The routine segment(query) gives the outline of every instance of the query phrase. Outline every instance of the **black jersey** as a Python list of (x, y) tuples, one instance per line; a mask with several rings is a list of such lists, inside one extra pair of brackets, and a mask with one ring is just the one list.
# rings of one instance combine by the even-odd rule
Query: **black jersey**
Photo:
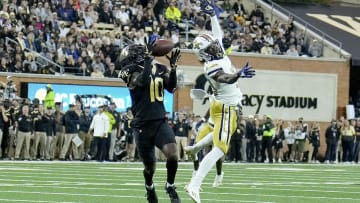
[[(133, 125), (139, 124), (139, 122), (151, 120), (165, 119), (165, 115), (166, 111), (164, 105), (164, 89), (171, 93), (175, 90), (176, 86), (176, 73), (169, 74), (169, 72), (166, 66), (159, 64), (154, 64), (151, 71), (150, 76), (150, 81), (136, 86), (132, 89), (130, 89), (130, 93), (132, 101), (132, 111), (134, 115)], [(172, 75), (172, 77), (169, 76)]]

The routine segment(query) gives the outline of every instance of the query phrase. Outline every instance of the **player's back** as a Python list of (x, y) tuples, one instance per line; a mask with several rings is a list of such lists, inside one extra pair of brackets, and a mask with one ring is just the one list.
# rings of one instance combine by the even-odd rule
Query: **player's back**
[(221, 70), (222, 70), (226, 73), (231, 74), (235, 73), (236, 71), (232, 64), (230, 60), (226, 55), (224, 58), (218, 60), (214, 60), (206, 62), (204, 65), (204, 70), (206, 74), (205, 74), (209, 81), (211, 86), (214, 90), (214, 95), (216, 100), (219, 100), (228, 105), (236, 105), (240, 104), (242, 98), (242, 94), (241, 91), (236, 82), (232, 84), (222, 83), (218, 82), (211, 78), (215, 73)]

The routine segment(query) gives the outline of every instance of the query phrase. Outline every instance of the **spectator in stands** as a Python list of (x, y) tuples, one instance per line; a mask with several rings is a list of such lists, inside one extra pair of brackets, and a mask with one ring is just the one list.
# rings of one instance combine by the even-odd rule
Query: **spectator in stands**
[(322, 55), (322, 50), (323, 48), (319, 41), (316, 39), (314, 39), (311, 43), (309, 47), (308, 52), (311, 57), (321, 57)]
[(249, 19), (253, 19), (253, 17), (256, 17), (257, 21), (264, 22), (264, 14), (262, 10), (261, 11), (261, 7), (259, 4), (251, 13), (249, 17)]
[(265, 35), (263, 36), (264, 42), (264, 43), (267, 42), (269, 46), (273, 46), (274, 45), (274, 41), (271, 31), (267, 31)]
[(251, 48), (253, 52), (260, 53), (261, 48), (264, 46), (262, 36), (260, 33), (257, 33), (252, 46)]
[(255, 34), (259, 32), (261, 29), (259, 25), (259, 21), (257, 17), (255, 16), (254, 15), (251, 19), (251, 21), (249, 25), (250, 32)]
[(240, 39), (240, 44), (237, 51), (240, 52), (249, 52), (251, 49), (250, 48), (246, 43), (245, 39), (243, 38)]
[(230, 14), (226, 19), (224, 23), (224, 28), (230, 31), (230, 32), (241, 31), (242, 31), (242, 27), (235, 21), (235, 17), (234, 14)]
[(273, 50), (272, 48), (266, 40), (263, 44), (264, 46), (261, 48), (260, 53), (266, 55), (271, 55), (273, 54)]
[(286, 55), (289, 56), (299, 56), (299, 54), (294, 44), (292, 44), (288, 47), (290, 48), (286, 51)]
[(179, 23), (181, 19), (181, 14), (180, 10), (176, 7), (176, 1), (172, 0), (171, 1), (165, 12), (165, 17), (168, 21), (169, 24), (168, 25), (170, 30), (171, 30), (178, 25), (176, 24)]
[(71, 6), (67, 1), (63, 1), (61, 5), (58, 9), (57, 12), (61, 19), (61, 20), (65, 21), (76, 22), (78, 17), (77, 14), (76, 10), (72, 7)]
[(19, 73), (23, 73), (27, 72), (23, 69), (22, 62), (19, 60), (18, 60), (14, 63), (16, 64), (8, 69), (9, 72)]
[(116, 22), (119, 22), (121, 26), (127, 26), (129, 25), (131, 21), (130, 22), (130, 17), (128, 13), (125, 9), (126, 9), (125, 5), (121, 5), (120, 10), (117, 6), (117, 9), (115, 11), (115, 15), (114, 15), (116, 20), (118, 21)]
[(245, 26), (244, 29), (244, 33), (242, 37), (246, 40), (245, 41), (246, 45), (251, 48), (253, 45), (253, 38), (250, 32), (250, 30), (248, 26)]
[(276, 44), (278, 44), (281, 54), (287, 53), (286, 52), (289, 48), (287, 42), (286, 43), (286, 38), (287, 37), (283, 36), (278, 40), (277, 40)]
[(224, 0), (222, 4), (222, 9), (228, 13), (231, 13), (229, 12), (233, 11), (232, 6), (233, 6), (230, 2), (230, 0)]
[(101, 71), (99, 66), (98, 65), (94, 65), (96, 66), (93, 66), (93, 71), (90, 76), (93, 78), (104, 78), (104, 75)]
[(106, 70), (104, 74), (104, 77), (108, 77), (113, 78), (118, 77), (118, 74), (115, 70), (115, 65), (114, 63), (110, 63), (109, 67), (110, 68)]
[(275, 44), (273, 50), (272, 54), (275, 55), (281, 55), (282, 53), (280, 49), (279, 44)]
[(105, 71), (105, 67), (104, 65), (101, 61), (101, 56), (99, 54), (95, 56), (95, 60), (92, 64), (93, 71), (94, 70), (97, 68), (98, 68), (101, 73), (104, 73)]

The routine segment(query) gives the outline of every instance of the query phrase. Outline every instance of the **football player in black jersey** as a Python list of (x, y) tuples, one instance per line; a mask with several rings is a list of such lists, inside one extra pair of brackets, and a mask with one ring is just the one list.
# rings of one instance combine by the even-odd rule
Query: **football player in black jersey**
[(153, 182), (153, 176), (156, 168), (155, 145), (163, 152), (167, 159), (166, 165), (167, 171), (167, 181), (165, 189), (169, 196), (172, 203), (180, 203), (181, 201), (175, 189), (174, 181), (178, 166), (177, 149), (174, 133), (168, 124), (165, 117), (164, 96), (164, 89), (171, 93), (175, 91), (177, 84), (176, 70), (177, 64), (176, 64), (180, 57), (180, 50), (177, 49), (171, 52), (171, 56), (167, 57), (170, 63), (170, 70), (164, 65), (153, 62), (152, 52), (155, 40), (150, 39), (146, 44), (146, 46), (133, 44), (127, 46), (122, 51), (117, 65), (122, 67), (118, 76), (127, 83), (130, 93), (132, 101), (132, 105), (131, 109), (134, 115), (133, 120), (131, 124), (136, 141), (138, 152), (142, 159), (144, 166), (143, 175), (144, 175), (147, 193), (147, 198), (149, 203), (158, 203), (158, 199), (155, 190)]

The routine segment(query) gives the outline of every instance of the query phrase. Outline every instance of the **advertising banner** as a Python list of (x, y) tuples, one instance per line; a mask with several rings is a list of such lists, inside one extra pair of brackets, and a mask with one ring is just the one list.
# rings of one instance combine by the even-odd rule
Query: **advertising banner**
[[(125, 87), (94, 86), (92, 85), (78, 85), (56, 84), (51, 84), (53, 89), (55, 93), (55, 102), (62, 102), (64, 111), (68, 110), (68, 105), (75, 103), (75, 95), (94, 95), (94, 97), (90, 97), (83, 99), (84, 106), (89, 106), (93, 109), (97, 108), (100, 105), (109, 102), (102, 96), (107, 96), (111, 98), (111, 100), (115, 102), (117, 107), (117, 111), (122, 112), (126, 111), (126, 108), (131, 107), (131, 100), (129, 90)], [(28, 98), (32, 99), (37, 98), (41, 101), (43, 101), (45, 97), (46, 93), (46, 84), (40, 83), (28, 83)], [(172, 115), (173, 109), (173, 95), (165, 91), (164, 103), (166, 111), (170, 112), (170, 115)]]

